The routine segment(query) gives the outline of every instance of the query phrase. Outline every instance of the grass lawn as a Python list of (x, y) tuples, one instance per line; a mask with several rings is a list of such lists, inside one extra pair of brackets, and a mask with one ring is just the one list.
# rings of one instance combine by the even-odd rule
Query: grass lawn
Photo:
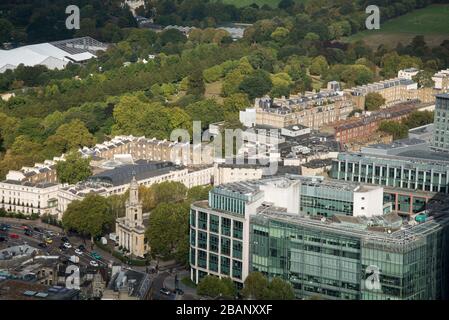
[(216, 81), (218, 82), (206, 83), (205, 86), (205, 97), (209, 99), (213, 99), (217, 100), (217, 102), (221, 103), (223, 100), (224, 99), (220, 96), (222, 87), (222, 81)]
[(422, 9), (416, 10), (407, 14), (381, 24), (379, 30), (366, 30), (350, 37), (346, 40), (353, 41), (362, 39), (368, 44), (374, 47), (383, 44), (394, 46), (399, 42), (407, 45), (413, 37), (417, 35), (424, 35), (429, 45), (438, 45), (444, 40), (449, 38), (449, 4), (442, 4), (440, 5), (432, 5)]

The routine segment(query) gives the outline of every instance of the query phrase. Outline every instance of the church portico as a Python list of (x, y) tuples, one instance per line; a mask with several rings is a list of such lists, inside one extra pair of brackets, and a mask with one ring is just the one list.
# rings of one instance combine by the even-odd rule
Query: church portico
[(145, 220), (142, 211), (142, 204), (138, 196), (138, 184), (134, 176), (130, 185), (129, 198), (126, 202), (126, 212), (125, 217), (119, 218), (116, 221), (116, 232), (119, 237), (119, 246), (126, 249), (134, 256), (143, 258), (145, 254), (149, 251), (148, 247), (145, 243)]

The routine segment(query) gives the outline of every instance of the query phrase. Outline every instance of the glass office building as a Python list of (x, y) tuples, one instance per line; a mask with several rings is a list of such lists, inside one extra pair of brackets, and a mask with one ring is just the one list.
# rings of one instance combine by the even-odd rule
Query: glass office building
[(209, 192), (209, 201), (198, 201), (191, 205), (190, 216), (190, 254), (191, 280), (197, 284), (205, 275), (215, 275), (221, 277), (229, 277), (240, 287), (248, 271), (248, 258), (249, 228), (247, 220), (248, 214), (248, 205), (255, 202), (263, 197), (263, 193), (254, 185), (250, 183), (234, 183), (227, 185), (216, 187)]
[(449, 218), (447, 214), (413, 226), (391, 226), (390, 232), (375, 230), (371, 224), (368, 228), (368, 220), (354, 217), (336, 216), (332, 219), (323, 221), (304, 216), (300, 217), (288, 215), (267, 209), (264, 213), (251, 217), (251, 234), (250, 259), (251, 271), (259, 271), (271, 278), (277, 276), (289, 281), (292, 285), (298, 298), (319, 297), (325, 299), (373, 300), (424, 299), (448, 299), (447, 283), (448, 279), (447, 228)]
[(399, 188), (435, 192), (449, 193), (449, 158), (446, 154), (420, 150), (415, 150), (396, 155), (387, 155), (389, 154), (378, 155), (363, 153), (340, 153), (337, 158), (333, 161), (330, 176), (335, 179), (380, 185), (395, 188)]
[(449, 152), (449, 94), (441, 94), (436, 96), (435, 110), (434, 119), (434, 131), (432, 143), (432, 148), (436, 150), (445, 152)]

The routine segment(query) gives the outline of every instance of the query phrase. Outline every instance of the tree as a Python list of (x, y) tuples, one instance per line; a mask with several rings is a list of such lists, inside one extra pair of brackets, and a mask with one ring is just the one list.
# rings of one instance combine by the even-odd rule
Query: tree
[(270, 77), (268, 72), (262, 70), (258, 70), (250, 75), (245, 77), (239, 86), (239, 90), (247, 94), (250, 100), (252, 100), (258, 97), (262, 97), (270, 91), (273, 85)]
[(74, 184), (80, 181), (83, 181), (92, 175), (92, 171), (90, 167), (90, 158), (82, 158), (81, 154), (77, 151), (73, 151), (66, 155), (65, 161), (58, 161), (56, 164), (56, 170), (58, 179), (60, 183), (65, 183)]
[(379, 131), (392, 135), (394, 140), (406, 138), (408, 134), (408, 127), (403, 124), (399, 122), (393, 121), (382, 121), (379, 126)]
[(434, 113), (430, 111), (414, 111), (406, 118), (401, 122), (409, 129), (418, 127), (426, 125), (434, 122)]
[(198, 70), (194, 72), (188, 77), (187, 93), (196, 96), (200, 96), (204, 95), (205, 91), (205, 86), (202, 71)]
[(208, 186), (196, 186), (189, 189), (187, 193), (187, 202), (191, 203), (197, 201), (202, 200), (206, 200), (208, 199), (209, 191), (210, 191), (212, 187), (211, 185), (206, 185)]
[(11, 23), (11, 22), (5, 19), (0, 19), (0, 44), (1, 44), (10, 40), (12, 31), (14, 30), (14, 26)]
[(263, 274), (259, 272), (251, 272), (247, 277), (244, 282), (244, 286), (241, 292), (243, 296), (247, 299), (266, 300), (270, 298), (269, 282), (267, 278)]
[(58, 149), (59, 153), (64, 153), (73, 149), (77, 149), (85, 146), (89, 147), (95, 144), (95, 139), (93, 135), (87, 129), (82, 121), (75, 119), (69, 123), (61, 125), (56, 131), (54, 135), (49, 137), (46, 143), (49, 146)]
[(372, 111), (379, 110), (381, 106), (385, 104), (385, 98), (383, 98), (383, 96), (376, 92), (369, 92), (365, 97), (365, 110), (370, 111)]
[(412, 78), (413, 81), (417, 82), (419, 87), (422, 88), (430, 88), (434, 87), (435, 83), (433, 79), (432, 78), (434, 73), (429, 71), (420, 71), (413, 77)]
[(188, 257), (189, 247), (188, 243), (189, 243), (188, 235), (189, 231), (189, 205), (184, 203), (161, 203), (152, 211), (149, 218), (148, 227), (145, 234), (153, 255), (161, 257), (165, 259), (174, 258), (183, 263), (186, 263)]
[(310, 66), (309, 70), (310, 74), (315, 75), (325, 76), (325, 73), (329, 67), (328, 63), (325, 57), (323, 56), (318, 56), (312, 60), (312, 64)]
[(74, 230), (85, 236), (89, 236), (93, 239), (113, 229), (115, 218), (106, 198), (95, 194), (89, 194), (84, 199), (72, 201), (67, 207), (62, 218), (62, 224), (65, 230)]
[(187, 189), (183, 183), (172, 181), (165, 181), (160, 183), (152, 185), (150, 188), (153, 192), (154, 200), (156, 205), (163, 203), (176, 203), (184, 200), (187, 194)]
[(208, 275), (202, 278), (197, 287), (197, 294), (214, 298), (221, 296), (221, 297), (229, 299), (233, 299), (236, 295), (236, 290), (235, 286), (233, 282), (230, 278), (219, 278), (215, 276)]
[(278, 277), (274, 277), (276, 278), (273, 278), (269, 285), (270, 295), (270, 299), (277, 300), (292, 300), (296, 297), (295, 296), (293, 288), (291, 284)]

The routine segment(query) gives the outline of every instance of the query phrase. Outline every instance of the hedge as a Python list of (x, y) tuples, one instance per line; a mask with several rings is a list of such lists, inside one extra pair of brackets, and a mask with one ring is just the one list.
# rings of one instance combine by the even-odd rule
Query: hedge
[(147, 264), (147, 260), (130, 259), (119, 252), (115, 250), (111, 250), (110, 247), (107, 246), (103, 244), (99, 241), (95, 241), (95, 244), (101, 249), (107, 252), (112, 254), (112, 256), (116, 258), (125, 263), (129, 263), (130, 265), (137, 266), (146, 266)]

